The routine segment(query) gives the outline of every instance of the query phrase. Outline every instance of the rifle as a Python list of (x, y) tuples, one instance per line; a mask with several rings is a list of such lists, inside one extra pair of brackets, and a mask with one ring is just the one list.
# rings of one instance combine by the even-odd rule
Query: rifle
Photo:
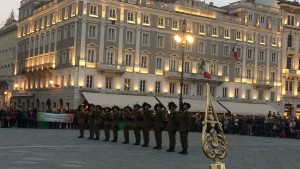
[(165, 108), (164, 104), (162, 104), (162, 102), (155, 96), (154, 96), (157, 101), (162, 105), (163, 105), (164, 110), (166, 110), (166, 106)]

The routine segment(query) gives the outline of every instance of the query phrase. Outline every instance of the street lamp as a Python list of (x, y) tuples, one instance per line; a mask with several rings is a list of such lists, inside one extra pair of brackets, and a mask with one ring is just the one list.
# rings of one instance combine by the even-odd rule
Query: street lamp
[(182, 65), (180, 83), (180, 91), (179, 106), (179, 110), (182, 111), (183, 111), (183, 90), (183, 80), (184, 62), (184, 54), (187, 42), (188, 43), (192, 43), (194, 40), (192, 36), (187, 31), (187, 26), (186, 21), (184, 18), (182, 25), (181, 31), (178, 32), (174, 37), (175, 40), (179, 43), (181, 43), (182, 51)]

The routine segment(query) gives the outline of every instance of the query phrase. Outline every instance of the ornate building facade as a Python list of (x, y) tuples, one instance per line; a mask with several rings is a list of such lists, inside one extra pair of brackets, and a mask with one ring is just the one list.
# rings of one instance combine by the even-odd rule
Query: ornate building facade
[(16, 22), (14, 15), (14, 14), (13, 10), (10, 16), (2, 28), (0, 28), (0, 107), (5, 108), (10, 106), (11, 93), (13, 90), (14, 80), (13, 82), (13, 77), (15, 69), (16, 57), (16, 52), (17, 40), (16, 36), (17, 32), (17, 20)]
[[(61, 108), (75, 108), (87, 98), (89, 93), (98, 94), (95, 100), (105, 100), (106, 94), (136, 96), (141, 96), (141, 100), (147, 96), (158, 96), (168, 98), (177, 98), (180, 91), (180, 72), (184, 70), (184, 79), (183, 92), (185, 100), (205, 100), (205, 82), (210, 83), (213, 98), (220, 101), (229, 108), (234, 103), (240, 103), (252, 107), (255, 113), (267, 114), (266, 110), (254, 110), (259, 105), (277, 107), (271, 111), (280, 109), (282, 83), (281, 78), (282, 60), (281, 56), (283, 32), (282, 19), (279, 8), (258, 4), (248, 1), (241, 1), (219, 8), (197, 1), (173, 0), (175, 1), (141, 0), (55, 0), (37, 5), (33, 0), (23, 0), (20, 9), (20, 20), (18, 24), (18, 57), (16, 67), (15, 85), (12, 102), (15, 107), (19, 105), (25, 108), (38, 107), (42, 110), (52, 107)], [(180, 29), (184, 18), (187, 22), (188, 32), (194, 37), (194, 43), (186, 45), (184, 52), (184, 64), (181, 60), (182, 52), (180, 45), (173, 38)], [(198, 63), (200, 59), (204, 59), (212, 76), (211, 80), (205, 79), (198, 69)], [(232, 48), (236, 45), (239, 57), (236, 62), (232, 56)], [(252, 110), (246, 110), (242, 107), (232, 112), (247, 111), (251, 114)], [(110, 100), (114, 104), (118, 104), (116, 100)]]

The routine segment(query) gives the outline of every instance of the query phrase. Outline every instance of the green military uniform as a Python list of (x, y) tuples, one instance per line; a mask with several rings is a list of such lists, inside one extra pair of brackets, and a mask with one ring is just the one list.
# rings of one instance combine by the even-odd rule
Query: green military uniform
[(161, 104), (156, 104), (154, 107), (155, 112), (154, 119), (154, 131), (155, 135), (156, 145), (153, 149), (161, 149), (162, 139), (162, 130), (164, 126), (165, 114), (165, 113), (162, 109), (164, 106)]
[(100, 127), (102, 124), (103, 123), (102, 110), (101, 106), (96, 106), (97, 109), (96, 110), (94, 122), (94, 130), (96, 137), (94, 140), (99, 140), (100, 134)]
[(134, 133), (136, 141), (133, 145), (140, 145), (141, 135), (141, 129), (143, 116), (141, 111), (139, 109), (142, 107), (138, 104), (136, 104), (134, 105), (133, 118), (133, 125)]
[(125, 142), (124, 140), (123, 144), (129, 144), (129, 131), (131, 127), (132, 123), (132, 118), (131, 109), (132, 111), (131, 107), (127, 106), (124, 109), (124, 116), (123, 114), (124, 122), (124, 136)]
[(178, 114), (179, 113), (175, 111), (177, 107), (175, 103), (174, 102), (170, 102), (168, 105), (170, 112), (168, 115), (167, 121), (168, 121), (167, 125), (167, 129), (169, 137), (169, 150), (168, 148), (167, 152), (173, 152), (175, 151), (176, 139), (176, 132), (178, 127), (176, 123), (177, 118)]
[(143, 143), (142, 147), (149, 147), (149, 132), (151, 128), (152, 124), (152, 114), (150, 110), (148, 110), (152, 107), (151, 106), (150, 104), (144, 102), (142, 108), (143, 106), (143, 119), (142, 123), (143, 133), (144, 145)]
[(119, 112), (120, 110), (118, 106), (114, 106), (112, 109), (113, 111), (112, 118), (112, 122), (113, 138), (115, 138), (111, 141), (113, 142), (117, 142), (118, 138), (119, 123), (120, 117)]
[(90, 104), (88, 110), (88, 121), (89, 127), (90, 137), (87, 139), (94, 139), (94, 133), (95, 135), (94, 130), (94, 121), (96, 112), (94, 111), (95, 105)]
[(189, 112), (187, 111), (190, 107), (190, 104), (186, 103), (184, 103), (183, 106), (184, 111), (179, 113), (178, 118), (179, 116), (179, 127), (180, 139), (182, 147), (182, 151), (178, 153), (181, 154), (185, 155), (187, 154), (188, 144), (188, 138), (187, 140), (189, 129), (190, 131), (191, 123), (191, 118)]
[(77, 138), (84, 138), (84, 133), (85, 117), (85, 111), (83, 105), (80, 105), (78, 108), (78, 125), (80, 132), (80, 136)]
[(109, 141), (110, 135), (110, 130), (112, 122), (111, 110), (109, 107), (106, 107), (103, 115), (104, 121), (104, 125), (105, 139), (102, 141)]

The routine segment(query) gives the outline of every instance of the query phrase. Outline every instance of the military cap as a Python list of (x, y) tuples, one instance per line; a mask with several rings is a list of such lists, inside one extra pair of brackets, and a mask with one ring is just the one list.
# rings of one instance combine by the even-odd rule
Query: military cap
[(131, 110), (133, 109), (129, 106), (126, 106), (125, 108), (124, 106), (124, 110), (128, 109)]
[(173, 106), (176, 110), (177, 106), (174, 102), (169, 102), (168, 105), (169, 108)]
[(158, 103), (154, 106), (154, 110), (157, 110), (157, 107), (163, 108), (165, 106), (163, 104), (159, 103)]
[(134, 109), (138, 109), (142, 107), (138, 104), (136, 104), (132, 107), (134, 107)]
[(188, 109), (192, 106), (188, 103), (184, 102), (183, 105), (184, 108), (184, 105), (187, 105)]
[(96, 105), (97, 110), (98, 108), (101, 109), (103, 108), (99, 105)]
[(119, 107), (115, 105), (115, 106), (112, 107), (112, 110), (117, 109), (119, 110), (120, 108)]
[(149, 107), (147, 108), (151, 108), (151, 105), (146, 102), (144, 102), (142, 106), (144, 109), (146, 105), (147, 106)]

